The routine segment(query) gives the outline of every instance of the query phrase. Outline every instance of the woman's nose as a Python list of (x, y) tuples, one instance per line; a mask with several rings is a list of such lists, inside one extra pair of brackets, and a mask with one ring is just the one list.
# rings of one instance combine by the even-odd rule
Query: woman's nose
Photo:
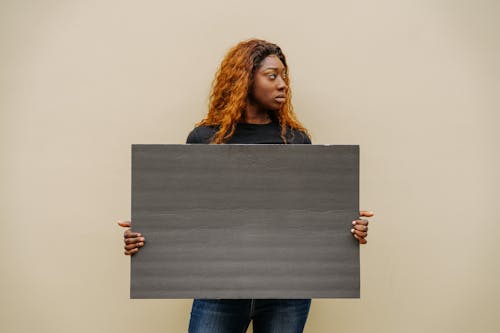
[(286, 82), (285, 81), (280, 76), (278, 82), (278, 87), (280, 90), (286, 88), (287, 88)]

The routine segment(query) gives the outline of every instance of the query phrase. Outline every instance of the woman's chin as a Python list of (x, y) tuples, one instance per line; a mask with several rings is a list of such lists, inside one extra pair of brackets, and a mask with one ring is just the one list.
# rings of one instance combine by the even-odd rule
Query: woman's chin
[(281, 109), (284, 103), (279, 102), (275, 101), (273, 102), (275, 103), (271, 103), (273, 104), (269, 106), (269, 108), (275, 111), (277, 111)]

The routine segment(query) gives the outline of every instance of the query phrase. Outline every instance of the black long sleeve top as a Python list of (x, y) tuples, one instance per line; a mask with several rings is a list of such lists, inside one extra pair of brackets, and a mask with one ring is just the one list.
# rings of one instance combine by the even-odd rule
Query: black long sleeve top
[[(225, 143), (230, 144), (285, 144), (280, 136), (280, 124), (274, 119), (270, 124), (261, 124), (238, 123), (234, 135)], [(188, 135), (186, 143), (193, 143), (208, 144), (211, 136), (217, 131), (216, 126), (197, 126)], [(288, 144), (311, 144), (310, 138), (302, 131), (289, 128), (288, 126), (286, 136)], [(292, 137), (292, 131), (293, 133), (293, 140)]]

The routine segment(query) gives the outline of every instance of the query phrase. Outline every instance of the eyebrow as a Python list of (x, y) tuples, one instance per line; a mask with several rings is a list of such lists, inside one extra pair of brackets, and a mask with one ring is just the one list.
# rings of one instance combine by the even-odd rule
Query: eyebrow
[[(276, 70), (280, 68), (274, 67), (267, 67), (262, 70), (272, 69), (276, 69)], [(286, 68), (284, 68), (282, 69), (286, 71)]]

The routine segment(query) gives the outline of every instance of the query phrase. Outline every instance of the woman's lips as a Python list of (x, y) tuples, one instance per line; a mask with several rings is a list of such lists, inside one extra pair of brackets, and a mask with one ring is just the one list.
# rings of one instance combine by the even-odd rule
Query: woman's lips
[(276, 97), (274, 98), (277, 102), (281, 103), (284, 103), (286, 99), (285, 97)]

